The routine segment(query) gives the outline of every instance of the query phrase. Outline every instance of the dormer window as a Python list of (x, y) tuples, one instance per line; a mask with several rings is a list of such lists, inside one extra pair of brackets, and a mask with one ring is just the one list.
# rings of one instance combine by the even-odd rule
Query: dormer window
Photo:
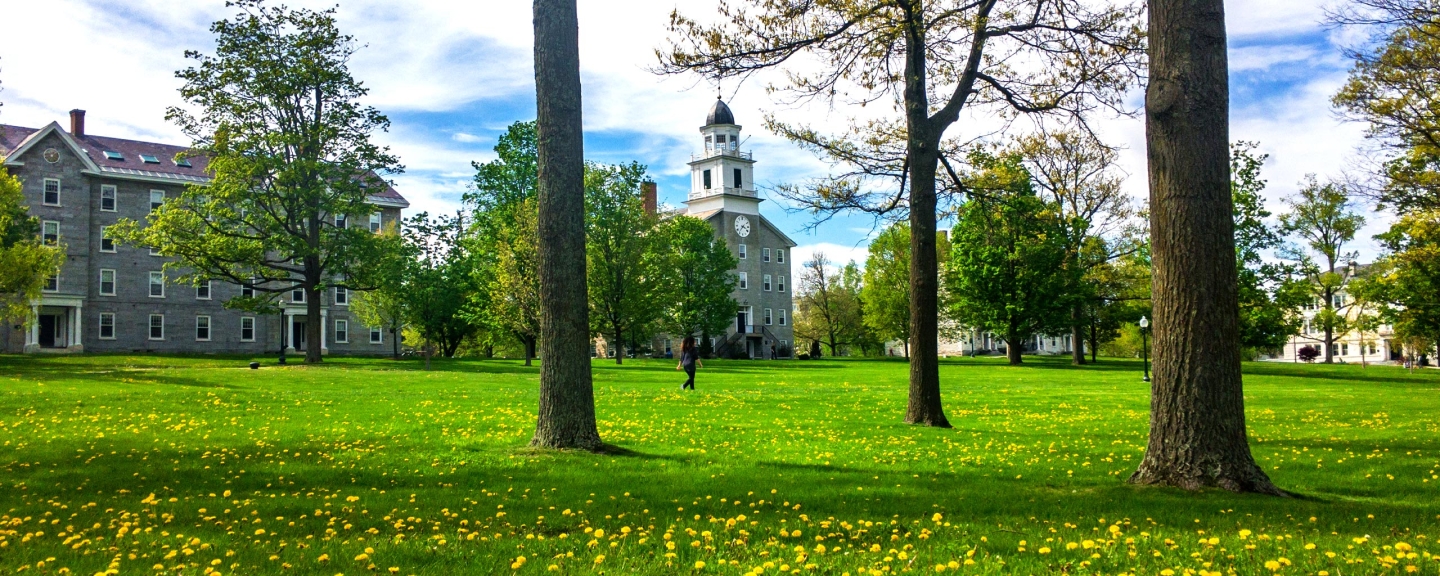
[(176, 166), (181, 167), (188, 168), (193, 167), (191, 163), (188, 159), (184, 158), (178, 158), (174, 161)]
[(159, 164), (160, 162), (157, 156), (151, 155), (143, 154), (139, 156), (144, 164)]
[(109, 160), (114, 161), (125, 161), (124, 155), (116, 151), (107, 151), (109, 150), (103, 152), (104, 156)]

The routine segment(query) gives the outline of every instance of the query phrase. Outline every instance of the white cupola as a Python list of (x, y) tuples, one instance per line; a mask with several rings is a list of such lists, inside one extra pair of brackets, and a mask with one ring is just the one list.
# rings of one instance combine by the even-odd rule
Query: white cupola
[(703, 151), (692, 156), (692, 186), (686, 203), (690, 214), (721, 210), (757, 215), (759, 199), (753, 183), (753, 156), (739, 147), (741, 127), (735, 123), (734, 115), (726, 103), (717, 98), (706, 119), (705, 125), (700, 128), (703, 138)]

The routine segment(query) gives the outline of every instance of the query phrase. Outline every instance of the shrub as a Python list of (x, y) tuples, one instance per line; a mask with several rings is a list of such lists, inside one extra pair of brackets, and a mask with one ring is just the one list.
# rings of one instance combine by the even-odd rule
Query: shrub
[(1307, 346), (1302, 347), (1297, 351), (1297, 355), (1300, 360), (1306, 362), (1312, 362), (1320, 356), (1320, 351), (1315, 347), (1307, 345)]

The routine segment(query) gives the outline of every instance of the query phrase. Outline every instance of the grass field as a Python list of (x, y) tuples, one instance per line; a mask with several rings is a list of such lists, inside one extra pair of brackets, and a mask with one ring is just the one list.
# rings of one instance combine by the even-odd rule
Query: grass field
[(534, 426), (537, 370), (502, 361), (439, 362), (427, 373), (414, 362), (332, 358), (323, 365), (243, 369), (244, 359), (75, 356), (0, 358), (0, 573), (365, 574), (494, 574), (503, 573), (715, 574), (1057, 573), (1084, 574), (1440, 574), (1440, 373), (1411, 374), (1389, 367), (1247, 364), (1246, 392), (1252, 443), (1258, 460), (1295, 499), (1134, 488), (1123, 483), (1143, 455), (1149, 396), (1137, 363), (1113, 361), (1078, 369), (1054, 359), (1031, 359), (1016, 369), (991, 360), (946, 361), (941, 371), (952, 430), (904, 426), (906, 365), (888, 361), (708, 362), (695, 392), (680, 393), (680, 376), (669, 362), (596, 363), (595, 375), (601, 434), (616, 450), (606, 455), (534, 452), (525, 448)]

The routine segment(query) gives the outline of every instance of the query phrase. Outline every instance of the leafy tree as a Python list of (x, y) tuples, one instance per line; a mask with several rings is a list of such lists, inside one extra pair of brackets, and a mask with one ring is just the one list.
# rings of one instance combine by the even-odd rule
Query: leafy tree
[(1152, 0), (1149, 4), (1150, 75), (1145, 102), (1149, 164), (1154, 353), (1149, 439), (1143, 460), (1129, 481), (1136, 484), (1173, 486), (1193, 490), (1215, 485), (1232, 491), (1283, 494), (1253, 460), (1246, 433), (1239, 330), (1235, 243), (1228, 155), (1229, 137), (1229, 89), (1223, 0)]
[(405, 320), (425, 342), (439, 344), (441, 353), (446, 357), (453, 357), (460, 346), (480, 331), (481, 326), (466, 309), (483, 287), (477, 284), (473, 258), (461, 241), (468, 228), (462, 216), (430, 218), (425, 212), (411, 218), (406, 225), (406, 235), (417, 258), (411, 261), (405, 276)]
[(1339, 301), (1355, 269), (1344, 264), (1354, 261), (1355, 253), (1345, 253), (1344, 249), (1364, 223), (1364, 217), (1357, 212), (1346, 185), (1330, 182), (1321, 185), (1313, 176), (1308, 176), (1308, 183), (1294, 196), (1285, 200), (1291, 211), (1281, 216), (1282, 231), (1298, 237), (1309, 251), (1294, 247), (1285, 248), (1285, 256), (1297, 262), (1298, 270), (1307, 278), (1304, 287), (1312, 298), (1320, 300), (1321, 309), (1312, 320), (1323, 330), (1324, 362), (1332, 364), (1335, 338), (1348, 332), (1348, 302)]
[[(372, 135), (389, 128), (388, 118), (360, 102), (369, 91), (347, 69), (354, 50), (353, 38), (337, 30), (334, 9), (319, 11), (265, 6), (261, 0), (232, 0), (241, 11), (231, 19), (213, 23), (217, 51), (213, 56), (190, 50), (185, 55), (198, 64), (176, 74), (185, 82), (180, 94), (196, 111), (172, 106), (166, 116), (192, 139), (193, 154), (207, 159), (211, 183), (192, 186), (150, 214), (147, 227), (126, 219), (113, 228), (118, 241), (153, 247), (173, 259), (164, 265), (185, 280), (221, 279), (272, 294), (303, 289), (309, 318), (321, 318), (322, 295), (335, 286), (361, 291), (372, 287), (365, 263), (378, 258), (387, 246), (365, 228), (344, 226), (352, 218), (364, 218), (376, 210), (369, 198), (389, 185), (378, 175), (402, 170), (390, 151), (371, 142)], [(306, 323), (306, 362), (321, 361), (321, 322)]]
[(541, 319), (538, 241), (536, 199), (521, 200), (508, 224), (496, 232), (496, 263), (492, 280), (488, 287), (492, 309), (491, 317), (521, 341), (524, 347), (525, 365), (530, 366), (536, 354), (537, 344), (541, 334)]
[(1079, 131), (1040, 132), (1019, 140), (1016, 147), (1033, 177), (1034, 186), (1057, 208), (1065, 239), (1067, 277), (1077, 282), (1067, 290), (1072, 301), (1070, 329), (1072, 337), (1072, 364), (1084, 364), (1084, 331), (1087, 326), (1095, 327), (1099, 319), (1087, 317), (1107, 305), (1092, 272), (1116, 259), (1134, 253), (1140, 244), (1132, 221), (1134, 214), (1132, 203), (1121, 187), (1123, 179), (1117, 172), (1117, 152), (1087, 132)]
[(45, 245), (40, 238), (40, 221), (29, 214), (20, 181), (0, 165), (0, 321), (11, 322), (20, 320), (33, 321), (31, 303), (40, 297), (46, 280), (53, 276), (64, 260), (63, 246)]
[(537, 220), (541, 357), (539, 409), (533, 447), (597, 450), (602, 443), (596, 425), (594, 396), (589, 353), (590, 331), (586, 290), (586, 248), (582, 106), (579, 68), (578, 21), (576, 0), (535, 0), (533, 5), (535, 78), (537, 97), (538, 216)]
[(594, 333), (603, 334), (616, 350), (616, 364), (623, 363), (626, 342), (639, 343), (650, 339), (659, 318), (664, 277), (663, 255), (657, 243), (656, 218), (646, 212), (640, 190), (647, 168), (636, 163), (613, 166), (592, 164), (587, 167), (586, 182), (587, 270), (592, 329)]
[(721, 334), (734, 319), (738, 305), (732, 296), (737, 280), (733, 271), (740, 262), (721, 239), (717, 238), (713, 227), (707, 222), (689, 216), (677, 216), (662, 223), (657, 234), (659, 243), (665, 247), (662, 267), (667, 273), (663, 295), (666, 304), (661, 307), (663, 328), (668, 333), (679, 336)]
[(488, 349), (492, 349), (499, 335), (508, 335), (520, 342), (527, 359), (534, 354), (534, 339), (511, 329), (515, 323), (498, 315), (502, 311), (514, 312), (518, 308), (503, 305), (494, 299), (496, 292), (490, 288), (496, 284), (499, 271), (499, 254), (503, 236), (512, 235), (511, 227), (522, 211), (522, 204), (527, 200), (531, 202), (527, 209), (533, 212), (538, 183), (538, 154), (535, 122), (513, 122), (500, 137), (494, 149), (498, 158), (488, 163), (473, 163), (476, 173), (473, 182), (474, 189), (464, 195), (464, 204), (470, 211), (471, 224), (462, 242), (472, 260), (473, 283), (482, 288), (474, 292), (466, 311), (474, 321), (482, 326)]
[(351, 297), (350, 313), (367, 326), (379, 328), (390, 335), (392, 347), (392, 358), (399, 359), (402, 331), (409, 301), (405, 281), (406, 268), (399, 266), (382, 271), (376, 271), (376, 283), (372, 290), (357, 293)]
[(874, 239), (869, 246), (864, 274), (861, 298), (864, 303), (864, 324), (881, 341), (899, 340), (903, 342), (907, 359), (910, 353), (909, 258), (910, 233), (908, 224), (901, 222), (890, 226)]
[[(1139, 244), (1132, 253), (1102, 263), (1090, 269), (1085, 276), (1085, 281), (1089, 283), (1089, 297), (1083, 304), (1083, 317), (1087, 323), (1084, 332), (1092, 357), (1091, 362), (1097, 361), (1102, 345), (1122, 336), (1122, 330), (1128, 325), (1132, 326), (1143, 316), (1151, 316), (1150, 293), (1151, 284), (1149, 242)], [(1102, 254), (1113, 254), (1116, 250), (1106, 247), (1095, 249)], [(1100, 243), (1106, 240), (1097, 238), (1091, 243)], [(1139, 349), (1138, 330), (1135, 348)]]
[(1284, 244), (1278, 227), (1268, 222), (1272, 214), (1264, 208), (1263, 191), (1267, 183), (1259, 174), (1269, 155), (1256, 153), (1257, 143), (1240, 141), (1231, 145), (1231, 188), (1236, 249), (1238, 287), (1240, 346), (1247, 349), (1274, 350), (1283, 347), (1288, 338), (1298, 333), (1302, 321), (1296, 310), (1309, 299), (1303, 283), (1290, 281), (1294, 267), (1264, 260), (1265, 252), (1276, 250)]
[[(794, 100), (834, 107), (837, 103), (864, 107), (840, 134), (828, 134), (769, 115), (767, 127), (845, 169), (843, 173), (799, 186), (782, 187), (779, 193), (825, 219), (839, 212), (907, 215), (912, 229), (911, 263), (912, 361), (906, 422), (949, 427), (941, 402), (938, 365), (939, 287), (936, 225), (941, 199), (936, 188), (942, 155), (957, 150), (964, 135), (948, 134), (965, 112), (982, 115), (1057, 114), (1080, 118), (1098, 108), (1120, 109), (1141, 68), (1144, 33), (1138, 20), (1144, 9), (1138, 4), (1098, 4), (1076, 0), (958, 0), (861, 2), (854, 0), (815, 3), (808, 0), (745, 0), (735, 5), (722, 2), (716, 24), (708, 26), (674, 12), (671, 19), (672, 45), (659, 53), (664, 74), (697, 73), (718, 80), (747, 77), (768, 69), (782, 69), (784, 82), (769, 88)], [(896, 114), (878, 113), (888, 104)]]
[(953, 315), (965, 324), (1004, 336), (1010, 363), (1019, 365), (1024, 344), (1037, 334), (1065, 327), (1072, 305), (1067, 295), (1074, 282), (1067, 275), (1066, 234), (1056, 207), (1037, 197), (1029, 174), (1018, 155), (997, 157), (975, 152), (970, 162), (980, 170), (970, 176), (965, 186), (974, 192), (971, 200), (959, 208), (952, 234), (951, 262), (946, 276)]
[(1367, 277), (1367, 287), (1354, 291), (1368, 300), (1381, 303), (1380, 314), (1392, 325), (1397, 341), (1405, 342), (1410, 352), (1427, 350), (1432, 343), (1440, 342), (1440, 303), (1434, 296), (1440, 292), (1440, 210), (1417, 210), (1400, 217), (1388, 230), (1377, 237), (1388, 254), (1373, 266), (1374, 270)]
[(863, 319), (858, 282), (858, 270), (853, 262), (845, 267), (836, 269), (823, 253), (817, 252), (803, 264), (803, 272), (795, 292), (796, 315), (793, 327), (797, 337), (826, 344), (831, 356), (841, 356), (848, 346), (859, 344), (863, 328)]

